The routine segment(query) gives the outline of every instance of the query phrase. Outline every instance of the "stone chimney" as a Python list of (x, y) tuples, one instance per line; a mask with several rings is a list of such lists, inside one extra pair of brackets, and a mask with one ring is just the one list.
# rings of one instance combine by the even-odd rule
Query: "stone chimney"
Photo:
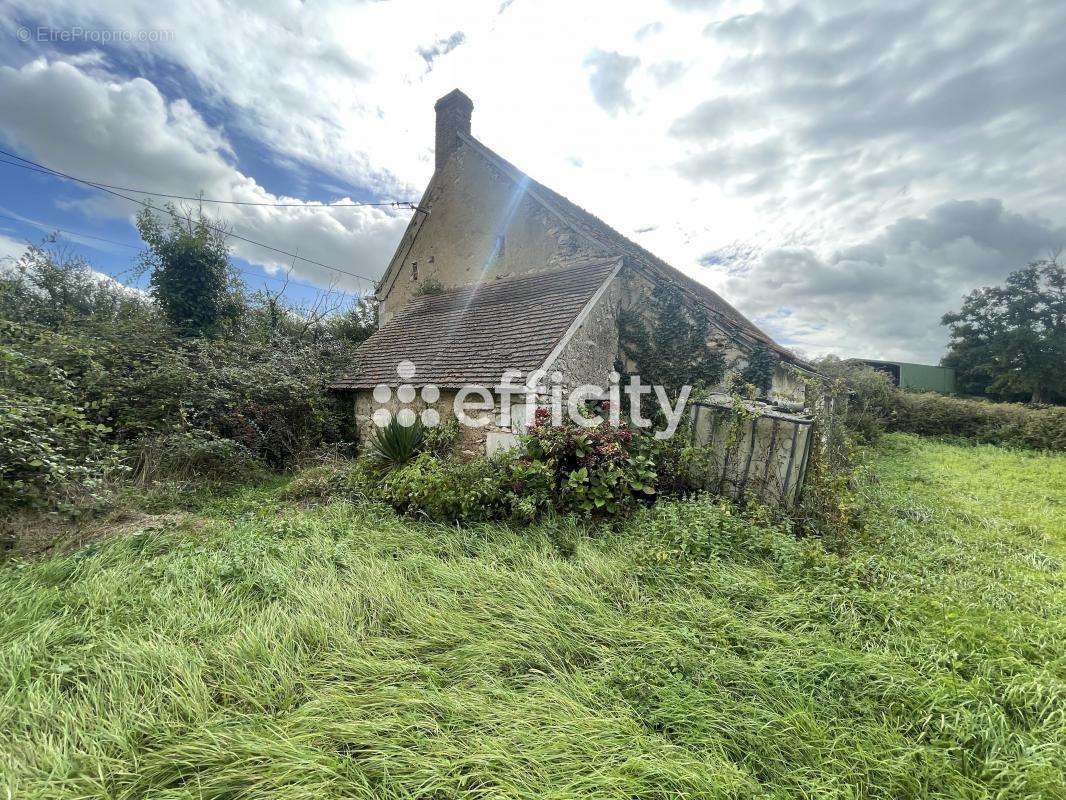
[(470, 135), (473, 104), (470, 98), (460, 90), (455, 89), (439, 99), (434, 106), (436, 112), (435, 171), (441, 170), (452, 153), (458, 146), (458, 132)]

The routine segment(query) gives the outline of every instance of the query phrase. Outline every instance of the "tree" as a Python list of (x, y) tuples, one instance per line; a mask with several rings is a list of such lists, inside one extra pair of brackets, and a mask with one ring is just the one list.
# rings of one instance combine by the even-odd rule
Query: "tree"
[(59, 330), (74, 321), (110, 322), (143, 317), (150, 313), (148, 300), (135, 290), (125, 287), (117, 281), (93, 269), (85, 259), (58, 243), (55, 234), (45, 238), (40, 245), (29, 245), (25, 253), (9, 268), (0, 270), (0, 319), (16, 322), (33, 322)]
[(1034, 404), (1066, 399), (1066, 272), (1055, 259), (1034, 262), (1024, 269), (1011, 273), (1003, 286), (979, 288), (966, 296), (961, 309), (944, 315), (941, 323), (950, 327), (951, 343), (942, 364), (955, 368), (958, 387), (965, 393), (985, 394), (999, 398), (1028, 397)]
[(167, 223), (151, 209), (146, 209), (137, 216), (137, 229), (149, 248), (143, 257), (143, 263), (151, 272), (152, 293), (170, 324), (184, 336), (208, 336), (216, 334), (227, 324), (239, 318), (243, 305), (240, 296), (240, 283), (229, 261), (229, 252), (225, 235), (218, 225), (210, 223), (201, 212), (194, 217), (190, 213), (179, 212), (171, 203), (165, 209), (171, 220)]

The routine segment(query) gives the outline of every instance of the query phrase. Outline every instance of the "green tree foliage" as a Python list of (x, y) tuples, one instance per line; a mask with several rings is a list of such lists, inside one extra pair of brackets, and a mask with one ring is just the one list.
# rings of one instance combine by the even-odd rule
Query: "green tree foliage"
[(238, 318), (242, 308), (240, 300), (240, 284), (230, 264), (228, 247), (219, 225), (210, 222), (201, 212), (195, 217), (169, 204), (166, 208), (167, 216), (161, 217), (155, 210), (145, 208), (137, 217), (137, 228), (148, 249), (143, 258), (145, 266), (151, 271), (152, 294), (166, 318), (176, 330), (187, 336), (215, 335)]
[(635, 362), (637, 372), (644, 383), (663, 386), (675, 397), (683, 385), (691, 385), (697, 388), (709, 388), (720, 382), (725, 372), (725, 362), (722, 353), (708, 345), (709, 321), (703, 309), (686, 307), (682, 293), (673, 286), (658, 286), (651, 295), (653, 312), (650, 323), (637, 310), (624, 310), (619, 316), (620, 339), (623, 352)]
[(952, 337), (949, 352), (942, 363), (955, 369), (957, 384), (963, 393), (982, 394), (1004, 399), (1027, 399), (1036, 403), (1066, 400), (1066, 273), (1055, 260), (1033, 262), (1024, 269), (1011, 273), (1003, 286), (980, 288), (967, 295), (961, 310), (943, 315), (942, 324), (949, 326)]
[(30, 245), (9, 271), (0, 273), (0, 318), (14, 322), (34, 322), (54, 330), (73, 323), (104, 322), (111, 324), (120, 324), (145, 317), (152, 312), (147, 298), (135, 290), (127, 289), (95, 272), (85, 260), (58, 244), (55, 236), (49, 236), (39, 245)]

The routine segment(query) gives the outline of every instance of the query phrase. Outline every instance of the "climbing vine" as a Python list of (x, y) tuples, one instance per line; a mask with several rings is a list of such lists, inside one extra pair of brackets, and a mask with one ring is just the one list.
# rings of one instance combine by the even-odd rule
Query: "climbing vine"
[(712, 387), (719, 383), (724, 375), (726, 367), (723, 353), (707, 344), (709, 333), (709, 320), (702, 310), (689, 310), (684, 307), (682, 293), (674, 286), (658, 286), (650, 295), (654, 306), (653, 321), (649, 325), (644, 316), (635, 309), (626, 309), (620, 312), (618, 320), (622, 353), (635, 363), (636, 372), (644, 383), (663, 386), (675, 397), (686, 384), (698, 389)]
[(768, 348), (761, 344), (756, 346), (749, 356), (747, 365), (740, 371), (739, 376), (747, 383), (753, 385), (761, 396), (767, 396), (771, 390), (775, 368), (777, 367), (779, 360)]

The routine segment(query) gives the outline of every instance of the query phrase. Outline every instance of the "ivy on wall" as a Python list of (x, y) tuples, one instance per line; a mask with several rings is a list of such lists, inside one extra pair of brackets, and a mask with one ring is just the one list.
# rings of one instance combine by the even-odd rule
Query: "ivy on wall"
[(768, 395), (772, 387), (773, 376), (779, 360), (768, 348), (760, 344), (753, 350), (749, 356), (747, 365), (739, 373), (740, 377), (747, 383), (755, 386), (761, 396)]
[(650, 325), (645, 316), (635, 309), (622, 309), (618, 318), (621, 352), (634, 362), (643, 383), (663, 386), (675, 397), (685, 384), (698, 388), (709, 388), (718, 384), (725, 374), (726, 366), (723, 353), (707, 344), (710, 331), (710, 322), (702, 310), (691, 310), (684, 308), (682, 292), (674, 286), (656, 286), (651, 295), (653, 310)]

